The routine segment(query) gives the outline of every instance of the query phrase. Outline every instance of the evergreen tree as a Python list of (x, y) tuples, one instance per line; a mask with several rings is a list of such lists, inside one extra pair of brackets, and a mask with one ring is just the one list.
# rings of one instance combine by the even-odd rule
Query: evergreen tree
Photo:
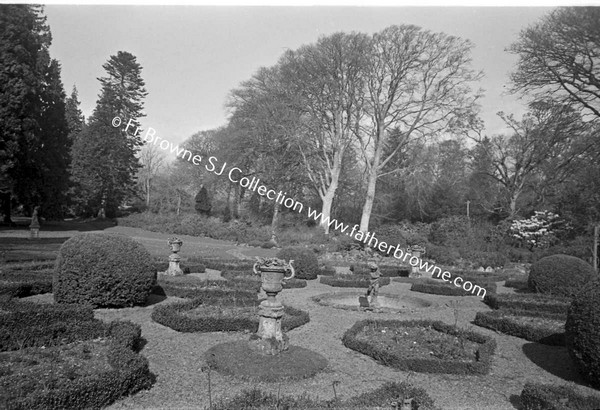
[(80, 108), (80, 102), (78, 99), (78, 92), (76, 86), (73, 87), (70, 97), (67, 98), (66, 103), (66, 120), (68, 125), (69, 131), (69, 138), (72, 144), (85, 125), (85, 119)]
[[(140, 165), (136, 155), (143, 143), (140, 131), (137, 135), (134, 131), (139, 125), (138, 119), (144, 116), (142, 100), (147, 94), (141, 74), (142, 67), (133, 55), (127, 52), (119, 51), (116, 56), (111, 56), (107, 63), (103, 65), (108, 75), (99, 79), (102, 85), (102, 90), (88, 125), (76, 140), (73, 149), (73, 158), (72, 177), (76, 185), (76, 198), (84, 214), (95, 214), (102, 216), (114, 217), (119, 205), (129, 196), (135, 193), (135, 176)], [(123, 126), (117, 128), (112, 125), (112, 119), (119, 116), (125, 125), (131, 120), (134, 126), (129, 128), (129, 132), (125, 132)]]
[(198, 213), (208, 216), (212, 207), (210, 199), (208, 195), (207, 189), (203, 185), (198, 193), (195, 198), (196, 203), (195, 208)]
[(60, 68), (57, 61), (51, 59), (48, 51), (51, 41), (51, 35), (41, 7), (29, 5), (0, 5), (0, 119), (0, 190), (3, 195), (3, 210), (5, 222), (10, 223), (10, 211), (11, 197), (30, 211), (37, 205), (42, 205), (42, 214), (51, 217), (59, 217), (63, 209), (65, 173), (68, 165), (68, 157), (63, 154), (69, 150), (64, 145), (67, 130), (64, 119), (64, 93), (60, 79)]

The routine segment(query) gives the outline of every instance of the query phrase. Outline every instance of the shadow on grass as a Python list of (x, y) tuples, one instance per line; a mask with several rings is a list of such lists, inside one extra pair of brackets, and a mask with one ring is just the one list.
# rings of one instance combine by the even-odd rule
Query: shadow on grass
[(525, 355), (536, 365), (546, 371), (566, 381), (572, 381), (578, 384), (584, 384), (573, 363), (565, 346), (550, 346), (537, 343), (525, 343), (522, 349)]

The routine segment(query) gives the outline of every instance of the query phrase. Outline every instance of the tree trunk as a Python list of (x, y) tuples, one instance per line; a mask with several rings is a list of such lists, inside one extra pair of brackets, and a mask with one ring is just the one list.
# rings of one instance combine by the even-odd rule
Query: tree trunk
[(147, 178), (146, 181), (146, 207), (149, 208), (150, 202), (150, 178)]
[(234, 198), (232, 211), (232, 215), (233, 219), (239, 219), (239, 215), (240, 195), (241, 195), (240, 188), (239, 184), (236, 184), (234, 190)]
[(329, 234), (329, 225), (326, 221), (330, 220), (332, 206), (336, 191), (339, 184), (339, 177), (341, 173), (343, 153), (343, 149), (342, 152), (335, 152), (333, 160), (333, 166), (331, 172), (331, 181), (322, 197), (322, 203), (321, 220), (320, 225), (325, 230), (325, 234)]
[(360, 231), (364, 233), (368, 232), (371, 214), (375, 197), (376, 184), (378, 175), (378, 171), (376, 167), (371, 167), (367, 175), (367, 189), (365, 201), (363, 206), (360, 224)]

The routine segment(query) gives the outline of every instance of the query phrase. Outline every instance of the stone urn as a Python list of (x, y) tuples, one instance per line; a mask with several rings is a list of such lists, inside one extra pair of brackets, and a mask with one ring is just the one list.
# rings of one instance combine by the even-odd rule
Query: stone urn
[(178, 254), (181, 248), (182, 244), (182, 240), (176, 237), (168, 238), (168, 244), (172, 253), (169, 256), (169, 266), (165, 274), (175, 276), (183, 275), (183, 272), (180, 266), (181, 257)]
[[(277, 258), (271, 258), (263, 259), (257, 257), (257, 261), (253, 267), (254, 273), (261, 276), (261, 286), (268, 297), (259, 305), (259, 325), (258, 330), (255, 334), (251, 336), (251, 347), (264, 354), (271, 355), (276, 355), (288, 349), (288, 337), (283, 332), (281, 328), (281, 324), (284, 312), (284, 307), (276, 297), (279, 292), (283, 289), (283, 281), (288, 280), (294, 277), (295, 271), (292, 264), (293, 260), (287, 262)], [(285, 277), (288, 272), (289, 276)]]

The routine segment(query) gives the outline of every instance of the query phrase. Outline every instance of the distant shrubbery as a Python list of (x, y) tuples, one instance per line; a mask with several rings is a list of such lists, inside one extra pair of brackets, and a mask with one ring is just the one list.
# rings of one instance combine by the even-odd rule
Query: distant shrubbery
[(314, 252), (309, 249), (300, 247), (295, 247), (291, 248), (285, 248), (279, 251), (276, 257), (287, 261), (294, 260), (293, 265), (295, 272), (295, 277), (299, 279), (311, 280), (316, 279), (320, 270), (318, 260)]

